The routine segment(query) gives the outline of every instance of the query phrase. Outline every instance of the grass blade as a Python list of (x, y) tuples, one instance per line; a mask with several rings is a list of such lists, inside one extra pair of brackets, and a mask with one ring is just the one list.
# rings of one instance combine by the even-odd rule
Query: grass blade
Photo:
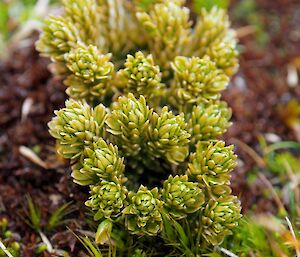
[(66, 222), (64, 219), (66, 216), (75, 211), (75, 207), (73, 205), (72, 207), (72, 202), (69, 202), (63, 205), (54, 212), (49, 219), (46, 225), (46, 230), (50, 231), (54, 229), (58, 226)]
[(84, 246), (91, 257), (103, 257), (101, 251), (98, 246), (94, 243), (86, 236), (79, 236), (71, 230), (69, 229), (74, 236), (78, 239), (83, 246)]
[(41, 217), (41, 213), (39, 208), (35, 206), (33, 202), (31, 197), (29, 196), (27, 196), (27, 216), (28, 220), (25, 220), (28, 225), (32, 228), (37, 231), (40, 229)]

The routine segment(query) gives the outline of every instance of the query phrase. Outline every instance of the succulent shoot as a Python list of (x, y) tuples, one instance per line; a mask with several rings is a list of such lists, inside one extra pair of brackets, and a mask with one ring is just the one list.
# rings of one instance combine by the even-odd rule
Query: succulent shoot
[[(236, 165), (232, 146), (228, 146), (217, 138), (224, 133), (230, 125), (231, 111), (225, 102), (220, 101), (221, 94), (238, 67), (235, 34), (232, 30), (225, 10), (213, 8), (209, 11), (203, 9), (193, 23), (190, 18), (190, 11), (181, 0), (159, 1), (147, 1), (99, 0), (63, 0), (64, 10), (61, 16), (48, 18), (36, 46), (41, 55), (49, 57), (54, 75), (63, 76), (69, 98), (65, 107), (55, 112), (55, 116), (49, 123), (50, 134), (57, 140), (57, 152), (64, 158), (71, 160), (74, 183), (90, 187), (90, 196), (86, 203), (91, 209), (100, 225), (97, 234), (97, 242), (110, 241), (107, 237), (113, 234), (114, 225), (130, 234), (153, 238), (161, 236), (168, 227), (165, 223), (165, 215), (169, 219), (189, 227), (192, 239), (200, 249), (220, 244), (237, 224), (241, 211), (239, 201), (231, 195), (230, 182), (230, 173)], [(143, 250), (136, 249), (134, 256), (144, 256)], [(102, 239), (106, 223), (109, 231)]]

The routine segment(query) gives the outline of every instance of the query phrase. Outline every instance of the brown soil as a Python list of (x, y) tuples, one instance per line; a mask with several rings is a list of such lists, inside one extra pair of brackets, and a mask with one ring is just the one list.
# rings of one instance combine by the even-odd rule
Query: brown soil
[[(262, 26), (269, 37), (269, 41), (265, 47), (260, 47), (257, 42), (257, 34), (253, 34), (240, 38), (240, 44), (242, 47), (242, 53), (240, 57), (240, 67), (238, 72), (233, 78), (230, 86), (223, 95), (224, 100), (231, 106), (233, 113), (233, 124), (225, 136), (226, 142), (235, 144), (237, 153), (241, 161), (239, 167), (235, 169), (232, 179), (232, 186), (235, 193), (241, 197), (244, 210), (250, 208), (253, 204), (257, 204), (257, 211), (275, 212), (275, 207), (272, 198), (267, 199), (261, 195), (265, 189), (265, 185), (259, 181), (251, 187), (247, 184), (246, 173), (256, 164), (244, 144), (248, 145), (255, 151), (260, 153), (260, 148), (258, 144), (258, 137), (271, 133), (275, 134), (283, 140), (296, 140), (296, 136), (291, 129), (284, 124), (277, 106), (286, 104), (291, 98), (300, 101), (300, 92), (299, 81), (297, 86), (292, 87), (287, 84), (287, 75), (288, 65), (295, 63), (296, 59), (300, 57), (300, 36), (299, 32), (300, 16), (300, 4), (295, 1), (279, 1), (257, 0), (257, 13), (262, 20)], [(235, 20), (232, 15), (233, 23), (233, 27), (238, 28), (249, 25), (244, 20)], [(240, 1), (233, 1), (233, 8)], [(300, 70), (298, 66), (298, 75)]]
[[(37, 234), (27, 226), (24, 221), (26, 205), (26, 195), (30, 195), (34, 203), (41, 208), (44, 223), (51, 213), (65, 202), (73, 201), (77, 206), (77, 210), (73, 215), (77, 220), (68, 222), (68, 226), (73, 229), (81, 228), (80, 222), (84, 222), (84, 208), (83, 203), (86, 198), (86, 194), (79, 192), (83, 189), (78, 187), (69, 178), (69, 165), (61, 160), (57, 161), (54, 146), (55, 142), (48, 132), (47, 123), (53, 115), (54, 110), (61, 108), (64, 104), (66, 96), (61, 81), (53, 79), (47, 68), (48, 60), (40, 58), (34, 47), (35, 36), (30, 46), (20, 49), (14, 47), (8, 59), (0, 64), (0, 134), (0, 214), (9, 218), (11, 230), (16, 233), (16, 238), (21, 238), (25, 246), (22, 257), (34, 256)], [(73, 250), (76, 239), (63, 225), (56, 234), (48, 234), (52, 243), (59, 249)], [(35, 164), (20, 154), (19, 146), (26, 146), (37, 150), (41, 159), (51, 166), (51, 169), (45, 169)], [(29, 115), (22, 119), (22, 109), (27, 98), (33, 100)]]

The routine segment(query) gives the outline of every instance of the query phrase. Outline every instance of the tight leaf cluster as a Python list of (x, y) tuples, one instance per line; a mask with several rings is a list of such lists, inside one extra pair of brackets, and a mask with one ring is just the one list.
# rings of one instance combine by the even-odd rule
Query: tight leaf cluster
[[(39, 52), (52, 60), (51, 69), (55, 75), (63, 76), (69, 98), (65, 107), (55, 112), (55, 116), (49, 123), (50, 134), (57, 140), (57, 151), (61, 156), (71, 160), (73, 182), (90, 188), (90, 196), (86, 203), (94, 212), (94, 218), (100, 223), (96, 237), (97, 242), (107, 242), (115, 226), (133, 235), (155, 238), (162, 237), (166, 244), (170, 244), (166, 236), (172, 225), (177, 229), (183, 224), (189, 228), (191, 239), (196, 248), (205, 250), (207, 246), (220, 244), (237, 224), (241, 210), (239, 200), (230, 193), (230, 173), (236, 165), (233, 147), (218, 139), (230, 125), (231, 111), (225, 102), (220, 100), (221, 94), (238, 67), (235, 34), (232, 30), (225, 10), (216, 8), (201, 11), (194, 23), (190, 18), (190, 10), (179, 0), (157, 1), (141, 6), (140, 1), (108, 0), (63, 0), (64, 11), (61, 16), (48, 18), (36, 46)], [(182, 244), (180, 240), (171, 244)]]

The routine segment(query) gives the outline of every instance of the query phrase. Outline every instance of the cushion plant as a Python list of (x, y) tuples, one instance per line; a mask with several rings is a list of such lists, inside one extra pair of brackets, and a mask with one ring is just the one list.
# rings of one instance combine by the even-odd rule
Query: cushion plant
[[(49, 123), (50, 133), (57, 141), (57, 151), (63, 157), (71, 160), (73, 182), (90, 188), (90, 196), (86, 204), (93, 211), (101, 232), (105, 226), (109, 227), (109, 244), (120, 239), (124, 233), (134, 238), (134, 242), (141, 242), (145, 249), (156, 241), (165, 248), (156, 250), (166, 256), (180, 245), (180, 251), (188, 256), (195, 256), (207, 252), (210, 246), (219, 245), (237, 224), (241, 210), (239, 200), (230, 193), (230, 173), (236, 165), (233, 148), (217, 138), (230, 126), (231, 112), (226, 103), (220, 100), (222, 90), (226, 88), (230, 79), (237, 69), (236, 39), (225, 10), (213, 8), (209, 11), (203, 9), (195, 21), (190, 20), (190, 11), (181, 0), (159, 1), (101, 0), (64, 0), (64, 13), (58, 17), (50, 16), (46, 21), (36, 46), (39, 52), (52, 60), (51, 71), (57, 76), (63, 77), (69, 99), (64, 108), (55, 112), (55, 116)], [(188, 242), (172, 231), (182, 232), (181, 227), (188, 236)], [(132, 253), (144, 256), (140, 248)]]

